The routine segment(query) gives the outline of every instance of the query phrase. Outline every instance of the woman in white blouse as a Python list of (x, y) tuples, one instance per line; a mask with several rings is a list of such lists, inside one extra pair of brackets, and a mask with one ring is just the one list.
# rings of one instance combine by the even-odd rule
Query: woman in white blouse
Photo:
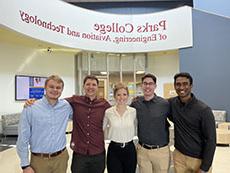
[(127, 103), (129, 94), (127, 86), (121, 83), (120, 83), (115, 86), (114, 91), (114, 97), (116, 101), (116, 104), (110, 108), (107, 109), (105, 113), (104, 123), (103, 125), (104, 129), (108, 130), (108, 139), (111, 140), (108, 148), (107, 159), (107, 167), (108, 173), (135, 173), (137, 160), (135, 146), (133, 142), (133, 139), (135, 135), (136, 129), (136, 110), (133, 108), (128, 106)]

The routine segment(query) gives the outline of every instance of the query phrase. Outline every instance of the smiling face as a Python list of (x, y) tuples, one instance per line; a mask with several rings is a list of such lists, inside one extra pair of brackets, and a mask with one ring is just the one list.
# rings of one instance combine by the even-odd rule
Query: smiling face
[(51, 80), (48, 81), (45, 86), (46, 94), (46, 96), (47, 100), (52, 101), (57, 101), (60, 96), (61, 96), (63, 89), (63, 83), (59, 82), (56, 81), (51, 79)]
[(176, 91), (176, 92), (180, 98), (182, 102), (187, 102), (191, 97), (192, 85), (187, 77), (177, 77), (174, 83), (174, 87)]
[(117, 105), (126, 105), (128, 100), (128, 93), (126, 89), (124, 88), (120, 88), (122, 89), (118, 89), (115, 94), (114, 96), (116, 101)]
[(93, 99), (97, 96), (96, 95), (98, 88), (98, 84), (96, 80), (92, 79), (87, 79), (85, 82), (83, 87), (85, 92), (85, 95), (91, 99)]
[(156, 84), (152, 78), (150, 77), (146, 77), (142, 82), (142, 88), (144, 95), (145, 98), (151, 98), (155, 95), (154, 94), (156, 88)]

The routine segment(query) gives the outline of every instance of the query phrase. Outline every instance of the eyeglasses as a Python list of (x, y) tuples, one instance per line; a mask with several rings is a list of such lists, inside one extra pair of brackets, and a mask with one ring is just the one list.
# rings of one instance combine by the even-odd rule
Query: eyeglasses
[(145, 86), (150, 85), (148, 86), (152, 86), (156, 83), (152, 82), (147, 83), (149, 82), (143, 82), (144, 87)]

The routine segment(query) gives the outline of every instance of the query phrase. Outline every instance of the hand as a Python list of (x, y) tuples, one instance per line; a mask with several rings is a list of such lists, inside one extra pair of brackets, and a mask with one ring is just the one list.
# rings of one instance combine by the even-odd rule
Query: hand
[(28, 99), (25, 101), (24, 108), (25, 108), (34, 104), (36, 100), (34, 99)]
[(28, 166), (30, 167), (26, 167), (28, 168), (23, 169), (23, 173), (35, 173), (35, 172), (32, 167)]

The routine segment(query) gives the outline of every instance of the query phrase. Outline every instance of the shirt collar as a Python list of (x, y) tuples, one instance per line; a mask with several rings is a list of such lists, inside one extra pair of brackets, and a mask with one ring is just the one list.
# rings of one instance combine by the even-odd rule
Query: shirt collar
[(53, 106), (57, 105), (59, 102), (59, 98), (57, 101), (54, 105), (51, 105), (48, 101), (45, 95), (42, 97), (42, 100), (45, 104)]
[(191, 105), (197, 101), (197, 99), (193, 93), (191, 93), (191, 99), (186, 103), (182, 103), (178, 95), (177, 98), (177, 102), (182, 106), (187, 106)]
[[(117, 112), (118, 113), (116, 108), (116, 104), (113, 106), (112, 107), (113, 111)], [(128, 110), (128, 106), (126, 104), (126, 107), (125, 114)]]
[(149, 100), (145, 100), (143, 95), (143, 97), (142, 97), (141, 101), (145, 103), (148, 102), (156, 102), (158, 97), (154, 92), (154, 97), (153, 98)]
[(84, 98), (86, 102), (95, 102), (97, 99), (97, 97), (96, 97), (92, 100), (88, 97), (85, 95)]

